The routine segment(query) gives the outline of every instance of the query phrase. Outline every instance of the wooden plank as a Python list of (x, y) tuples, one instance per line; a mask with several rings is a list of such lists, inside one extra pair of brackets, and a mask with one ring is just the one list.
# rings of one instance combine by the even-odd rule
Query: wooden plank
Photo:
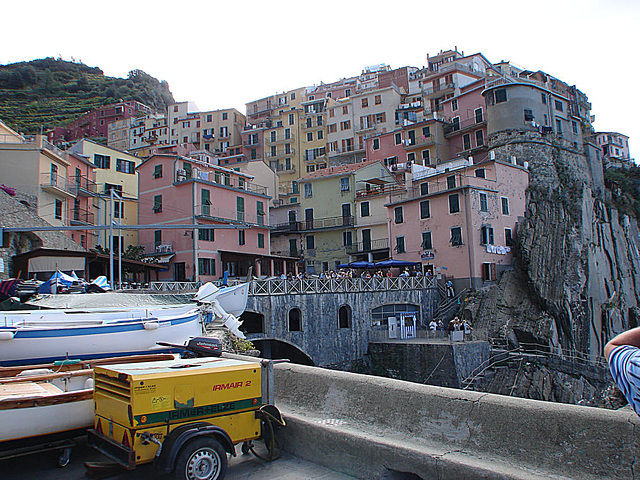
[(93, 398), (93, 389), (62, 393), (58, 395), (28, 397), (16, 399), (0, 399), (0, 410), (7, 410), (45, 406), (76, 402), (84, 400), (89, 400)]

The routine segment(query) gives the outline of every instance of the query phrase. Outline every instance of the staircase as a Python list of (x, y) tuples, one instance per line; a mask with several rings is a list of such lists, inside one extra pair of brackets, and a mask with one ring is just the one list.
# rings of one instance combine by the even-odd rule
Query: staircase
[(461, 302), (461, 298), (465, 296), (469, 289), (464, 289), (460, 291), (453, 297), (447, 297), (445, 287), (439, 283), (437, 283), (437, 289), (440, 296), (440, 301), (436, 310), (434, 313), (434, 318), (442, 318), (446, 320), (450, 320), (459, 307)]

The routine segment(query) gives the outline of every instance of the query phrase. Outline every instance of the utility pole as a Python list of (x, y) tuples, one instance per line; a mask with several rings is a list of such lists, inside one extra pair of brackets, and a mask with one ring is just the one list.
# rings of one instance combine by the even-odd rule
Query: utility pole
[(110, 188), (110, 206), (109, 227), (110, 241), (109, 239), (110, 263), (110, 278), (109, 276), (110, 286), (111, 290), (114, 290), (114, 285), (113, 278), (114, 280), (113, 249), (113, 220), (114, 198), (114, 192), (113, 188)]

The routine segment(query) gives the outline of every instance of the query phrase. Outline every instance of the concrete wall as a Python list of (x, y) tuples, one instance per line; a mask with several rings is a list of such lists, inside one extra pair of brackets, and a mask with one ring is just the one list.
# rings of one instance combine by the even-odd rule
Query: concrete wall
[(284, 448), (296, 455), (356, 477), (370, 480), (388, 478), (389, 470), (415, 474), (423, 479), (458, 479), (465, 478), (502, 479), (565, 478), (596, 479), (609, 478), (634, 479), (634, 466), (640, 438), (637, 432), (640, 421), (630, 409), (614, 411), (595, 408), (551, 403), (423, 385), (389, 379), (287, 364), (275, 366), (276, 403), (285, 417), (288, 426), (279, 432)]
[(487, 342), (456, 343), (452, 344), (444, 343), (385, 343), (369, 343), (368, 358), (373, 372), (384, 370), (387, 376), (417, 383), (459, 388), (464, 380), (468, 378), (477, 366), (488, 360), (489, 356), (489, 346)]

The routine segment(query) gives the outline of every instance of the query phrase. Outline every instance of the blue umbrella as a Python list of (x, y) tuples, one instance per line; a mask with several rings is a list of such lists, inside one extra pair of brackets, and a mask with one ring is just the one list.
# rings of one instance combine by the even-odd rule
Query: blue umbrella
[(354, 262), (338, 265), (338, 268), (372, 268), (375, 266), (374, 263), (369, 262), (365, 261), (356, 261)]
[(386, 268), (399, 267), (412, 266), (416, 266), (421, 265), (417, 262), (404, 261), (402, 260), (389, 259), (384, 261), (376, 262), (374, 267)]

